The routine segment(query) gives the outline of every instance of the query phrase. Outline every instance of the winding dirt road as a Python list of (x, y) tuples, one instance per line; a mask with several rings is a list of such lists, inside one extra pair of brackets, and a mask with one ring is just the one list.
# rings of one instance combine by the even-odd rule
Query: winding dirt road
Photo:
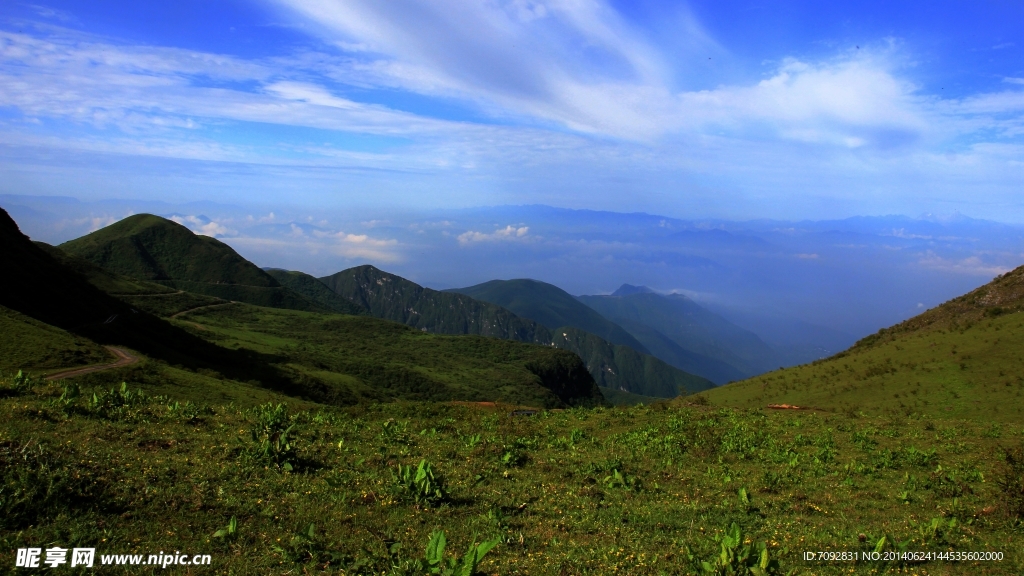
[(198, 310), (228, 305), (238, 303), (235, 301), (229, 301), (220, 303), (204, 305), (192, 308), (178, 312), (174, 314), (169, 317), (171, 319), (175, 319), (181, 316)]
[(46, 376), (46, 379), (51, 381), (69, 378), (104, 370), (126, 366), (138, 362), (139, 358), (123, 349), (111, 346), (104, 347), (118, 359), (114, 362), (109, 364), (95, 365), (62, 371)]

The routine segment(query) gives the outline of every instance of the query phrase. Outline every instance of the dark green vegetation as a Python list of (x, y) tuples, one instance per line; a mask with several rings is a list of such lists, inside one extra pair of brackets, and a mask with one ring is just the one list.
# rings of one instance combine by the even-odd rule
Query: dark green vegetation
[(25, 369), (36, 371), (46, 371), (59, 368), (102, 363), (111, 361), (110, 354), (100, 346), (87, 339), (38, 321), (0, 305), (0, 374)]
[(1024, 270), (1022, 266), (984, 286), (897, 325), (862, 340), (850, 349), (825, 360), (802, 366), (778, 371), (706, 392), (706, 398), (717, 404), (741, 407), (762, 407), (770, 403), (784, 403), (852, 412), (918, 414), (934, 417), (966, 418), (989, 421), (1020, 421), (1024, 405), (1024, 353)]
[(348, 269), (320, 279), (334, 293), (367, 310), (372, 316), (401, 323), (427, 332), (452, 335), (469, 334), (543, 344), (550, 344), (550, 334), (545, 328), (532, 321), (519, 317), (506, 309), (459, 294), (443, 292), (425, 288), (398, 276), (384, 272), (372, 266), (367, 265)]
[(109, 272), (134, 279), (155, 282), (171, 288), (264, 306), (305, 310), (322, 310), (316, 304), (279, 284), (274, 278), (240, 256), (230, 247), (216, 239), (194, 234), (184, 226), (157, 216), (142, 214), (129, 217), (95, 232), (60, 245), (60, 249), (85, 260)]
[[(939, 574), (1019, 574), (1024, 568), (1019, 487), (1024, 483), (1020, 425), (807, 413), (771, 413), (663, 403), (648, 407), (579, 409), (516, 417), (506, 408), (487, 409), (431, 403), (397, 403), (300, 410), (272, 404), (247, 409), (190, 402), (188, 397), (158, 398), (114, 381), (93, 385), (22, 383), (0, 380), (0, 562), (13, 567), (15, 549), (30, 546), (97, 547), (97, 554), (146, 554), (169, 550), (213, 555), (212, 573), (239, 574), (423, 574), (424, 563), (448, 566), (484, 542), (496, 543), (477, 568), (486, 574), (704, 574), (703, 561), (719, 575), (760, 562), (762, 545), (770, 573), (825, 574), (900, 572)], [(804, 562), (803, 551), (872, 551), (1003, 551), (1001, 562)], [(447, 544), (439, 559), (437, 530), (444, 530)]]
[(193, 333), (226, 348), (251, 350), (270, 360), (297, 388), (282, 391), (338, 406), (368, 401), (411, 400), (435, 400), (496, 401), (542, 407), (602, 404), (604, 399), (578, 357), (563, 350), (477, 336), (448, 336), (429, 334), (402, 325), (364, 316), (328, 315), (235, 304), (198, 309), (175, 322)]
[(346, 270), (320, 280), (339, 295), (368, 310), (371, 315), (405, 324), (431, 333), (454, 334), (474, 334), (551, 345), (574, 352), (582, 358), (594, 379), (600, 386), (644, 395), (668, 398), (707, 389), (713, 386), (712, 382), (677, 369), (656, 358), (624, 345), (616, 345), (579, 328), (561, 327), (551, 330), (533, 320), (520, 317), (502, 307), (457, 293), (435, 291), (368, 265)]
[(365, 309), (340, 296), (327, 287), (324, 283), (312, 276), (301, 272), (278, 269), (267, 269), (266, 272), (282, 285), (305, 297), (325, 309), (336, 313), (358, 315), (368, 313)]
[(550, 329), (573, 327), (597, 336), (614, 345), (626, 345), (641, 353), (650, 353), (643, 345), (621, 327), (610, 321), (566, 292), (553, 285), (529, 279), (495, 280), (469, 287), (448, 290), (503, 307), (521, 317), (533, 320)]
[(685, 371), (705, 377), (717, 383), (723, 383), (749, 377), (779, 367), (776, 352), (756, 335), (731, 323), (680, 294), (660, 295), (646, 288), (625, 285), (610, 296), (578, 296), (579, 300), (618, 324), (646, 346), (655, 356)]

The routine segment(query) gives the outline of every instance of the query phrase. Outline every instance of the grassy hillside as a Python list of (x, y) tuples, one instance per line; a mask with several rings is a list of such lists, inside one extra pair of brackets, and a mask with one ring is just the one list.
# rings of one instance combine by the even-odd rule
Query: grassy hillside
[(610, 321), (563, 290), (553, 285), (529, 279), (495, 280), (469, 287), (448, 290), (503, 307), (521, 317), (533, 320), (552, 330), (563, 327), (574, 327), (597, 336), (614, 345), (625, 345), (643, 353), (651, 353), (645, 346), (621, 327)]
[(166, 294), (174, 294), (176, 290), (167, 286), (154, 282), (136, 279), (111, 272), (81, 257), (72, 254), (54, 246), (41, 242), (33, 243), (51, 256), (64, 267), (83, 277), (91, 284), (102, 291), (115, 296), (124, 296)]
[(293, 291), (281, 286), (274, 278), (236, 253), (232, 248), (216, 239), (195, 234), (182, 225), (154, 215), (142, 214), (132, 216), (83, 237), (61, 244), (60, 249), (118, 275), (155, 282), (176, 289), (264, 306), (304, 310), (322, 310), (318, 306)]
[(811, 364), (779, 371), (707, 392), (705, 397), (717, 404), (748, 407), (762, 407), (770, 403), (784, 403), (854, 412), (920, 414), (930, 417), (968, 418), (995, 421), (1020, 420), (1024, 406), (1024, 320), (1024, 268), (1018, 268), (987, 285), (865, 339), (847, 351)]
[(565, 327), (557, 330), (551, 343), (556, 347), (574, 352), (582, 359), (598, 385), (640, 395), (669, 398), (707, 390), (715, 386), (711, 381), (673, 368), (658, 358), (638, 352), (627, 346), (614, 345), (577, 328)]
[(599, 390), (579, 358), (563, 350), (493, 338), (431, 335), (393, 322), (362, 316), (313, 314), (236, 304), (197, 310), (175, 321), (185, 329), (227, 348), (243, 348), (274, 359), (273, 363), (301, 387), (300, 395), (322, 402), (344, 405), (362, 401), (437, 400), (499, 401), (543, 407), (603, 403)]
[(35, 372), (93, 364), (112, 362), (111, 356), (105, 349), (90, 340), (38, 321), (0, 305), (0, 374), (10, 373), (23, 369)]
[[(484, 574), (704, 574), (703, 561), (720, 574), (743, 573), (740, 558), (767, 550), (767, 575), (877, 573), (1010, 575), (1024, 572), (1020, 523), (1024, 513), (1019, 422), (998, 429), (970, 421), (928, 422), (915, 419), (727, 410), (661, 405), (623, 409), (576, 409), (515, 418), (507, 405), (486, 409), (430, 403), (401, 403), (337, 409), (264, 406), (253, 408), (189, 403), (187, 397), (153, 398), (100, 390), (70, 400), (59, 383), (20, 390), (0, 379), (0, 485), (8, 497), (0, 499), (0, 566), (14, 566), (15, 549), (34, 546), (95, 547), (97, 555), (166, 553), (211, 554), (211, 567), (176, 567), (178, 573), (283, 574), (423, 574), (411, 564), (423, 559), (432, 531), (446, 532), (445, 558), (459, 559), (472, 544), (487, 540), (495, 544), (477, 568)], [(805, 561), (804, 551), (866, 552), (873, 551), (1003, 552), (999, 561)], [(419, 462), (430, 471), (429, 482), (414, 480)], [(167, 572), (149, 567), (129, 572)]]
[[(687, 371), (721, 382), (735, 379), (735, 375), (752, 376), (780, 366), (777, 353), (756, 335), (731, 323), (680, 294), (661, 295), (635, 287), (609, 296), (580, 296), (579, 300), (620, 325), (644, 325), (666, 337), (690, 354), (686, 355), (673, 354), (658, 343), (657, 338), (642, 330), (635, 330), (634, 336), (668, 354), (663, 359)], [(724, 365), (732, 367), (734, 371), (728, 370)]]
[(319, 280), (312, 276), (301, 272), (278, 269), (267, 269), (266, 272), (282, 285), (305, 297), (311, 301), (332, 312), (346, 314), (359, 315), (368, 313), (365, 309), (349, 300), (338, 295)]
[(228, 301), (211, 296), (178, 290), (155, 282), (133, 279), (106, 270), (83, 258), (73, 255), (58, 248), (41, 242), (33, 243), (51, 256), (65, 269), (82, 277), (96, 288), (128, 304), (134, 309), (141, 310), (160, 317), (169, 317), (181, 312), (203, 306), (224, 303)]
[(713, 386), (712, 382), (685, 373), (663, 362), (625, 346), (612, 345), (599, 337), (575, 328), (550, 330), (534, 321), (522, 318), (497, 305), (480, 301), (462, 294), (437, 291), (422, 287), (401, 277), (383, 272), (371, 266), (362, 266), (340, 272), (320, 280), (339, 295), (367, 309), (371, 315), (399, 322), (430, 333), (455, 334), (472, 334), (551, 345), (574, 352), (582, 358), (595, 381), (604, 386), (650, 396), (673, 397), (683, 392), (696, 392)]
[[(29, 348), (18, 348), (19, 343), (4, 343), (5, 349), (18, 353), (16, 359), (25, 358), (25, 367), (51, 368), (63, 354), (74, 365), (91, 362), (97, 358), (95, 344), (119, 345), (138, 352), (170, 368), (209, 372), (223, 378), (286, 391), (294, 384), (265, 358), (250, 352), (222, 348), (100, 290), (84, 276), (64, 265), (21, 233), (5, 211), (0, 210), (0, 239), (4, 248), (0, 253), (0, 266), (17, 275), (17, 281), (0, 282), (0, 306), (61, 330), (32, 329)], [(191, 295), (136, 295), (126, 298), (155, 303)], [(38, 354), (40, 361), (28, 359), (31, 354)]]
[(608, 402), (614, 406), (633, 406), (641, 404), (652, 404), (658, 402), (664, 402), (665, 398), (654, 397), (630, 393), (615, 389), (602, 387), (601, 390), (602, 394)]

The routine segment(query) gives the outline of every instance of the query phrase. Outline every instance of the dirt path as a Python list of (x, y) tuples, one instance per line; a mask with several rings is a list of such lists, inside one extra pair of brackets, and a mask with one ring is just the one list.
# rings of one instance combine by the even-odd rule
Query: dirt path
[(158, 293), (138, 294), (111, 294), (112, 296), (119, 297), (165, 297), (178, 295), (184, 293), (184, 290), (179, 290), (175, 292)]
[(174, 319), (186, 314), (202, 309), (228, 305), (237, 303), (234, 301), (229, 301), (231, 302), (226, 302), (214, 304), (204, 305), (181, 311), (176, 313), (169, 317), (170, 319)]
[(109, 346), (104, 347), (118, 359), (114, 362), (109, 364), (96, 365), (63, 371), (46, 376), (46, 380), (57, 380), (69, 378), (99, 371), (126, 366), (138, 362), (139, 358), (135, 356), (123, 349)]

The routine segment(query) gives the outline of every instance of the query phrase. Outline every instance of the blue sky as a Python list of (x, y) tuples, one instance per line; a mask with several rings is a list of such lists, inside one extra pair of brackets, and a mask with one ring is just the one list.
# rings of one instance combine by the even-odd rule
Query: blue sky
[(1024, 223), (1024, 37), (1024, 5), (1012, 1), (907, 3), (885, 2), (635, 2), (494, 0), (476, 3), (415, 1), (331, 0), (128, 2), (11, 2), (0, 6), (0, 193), (171, 201), (210, 200), (268, 208), (285, 205), (336, 210), (443, 209), (512, 204), (544, 204), (568, 208), (648, 212), (683, 218), (822, 219), (875, 214), (960, 213), (1008, 222)]

